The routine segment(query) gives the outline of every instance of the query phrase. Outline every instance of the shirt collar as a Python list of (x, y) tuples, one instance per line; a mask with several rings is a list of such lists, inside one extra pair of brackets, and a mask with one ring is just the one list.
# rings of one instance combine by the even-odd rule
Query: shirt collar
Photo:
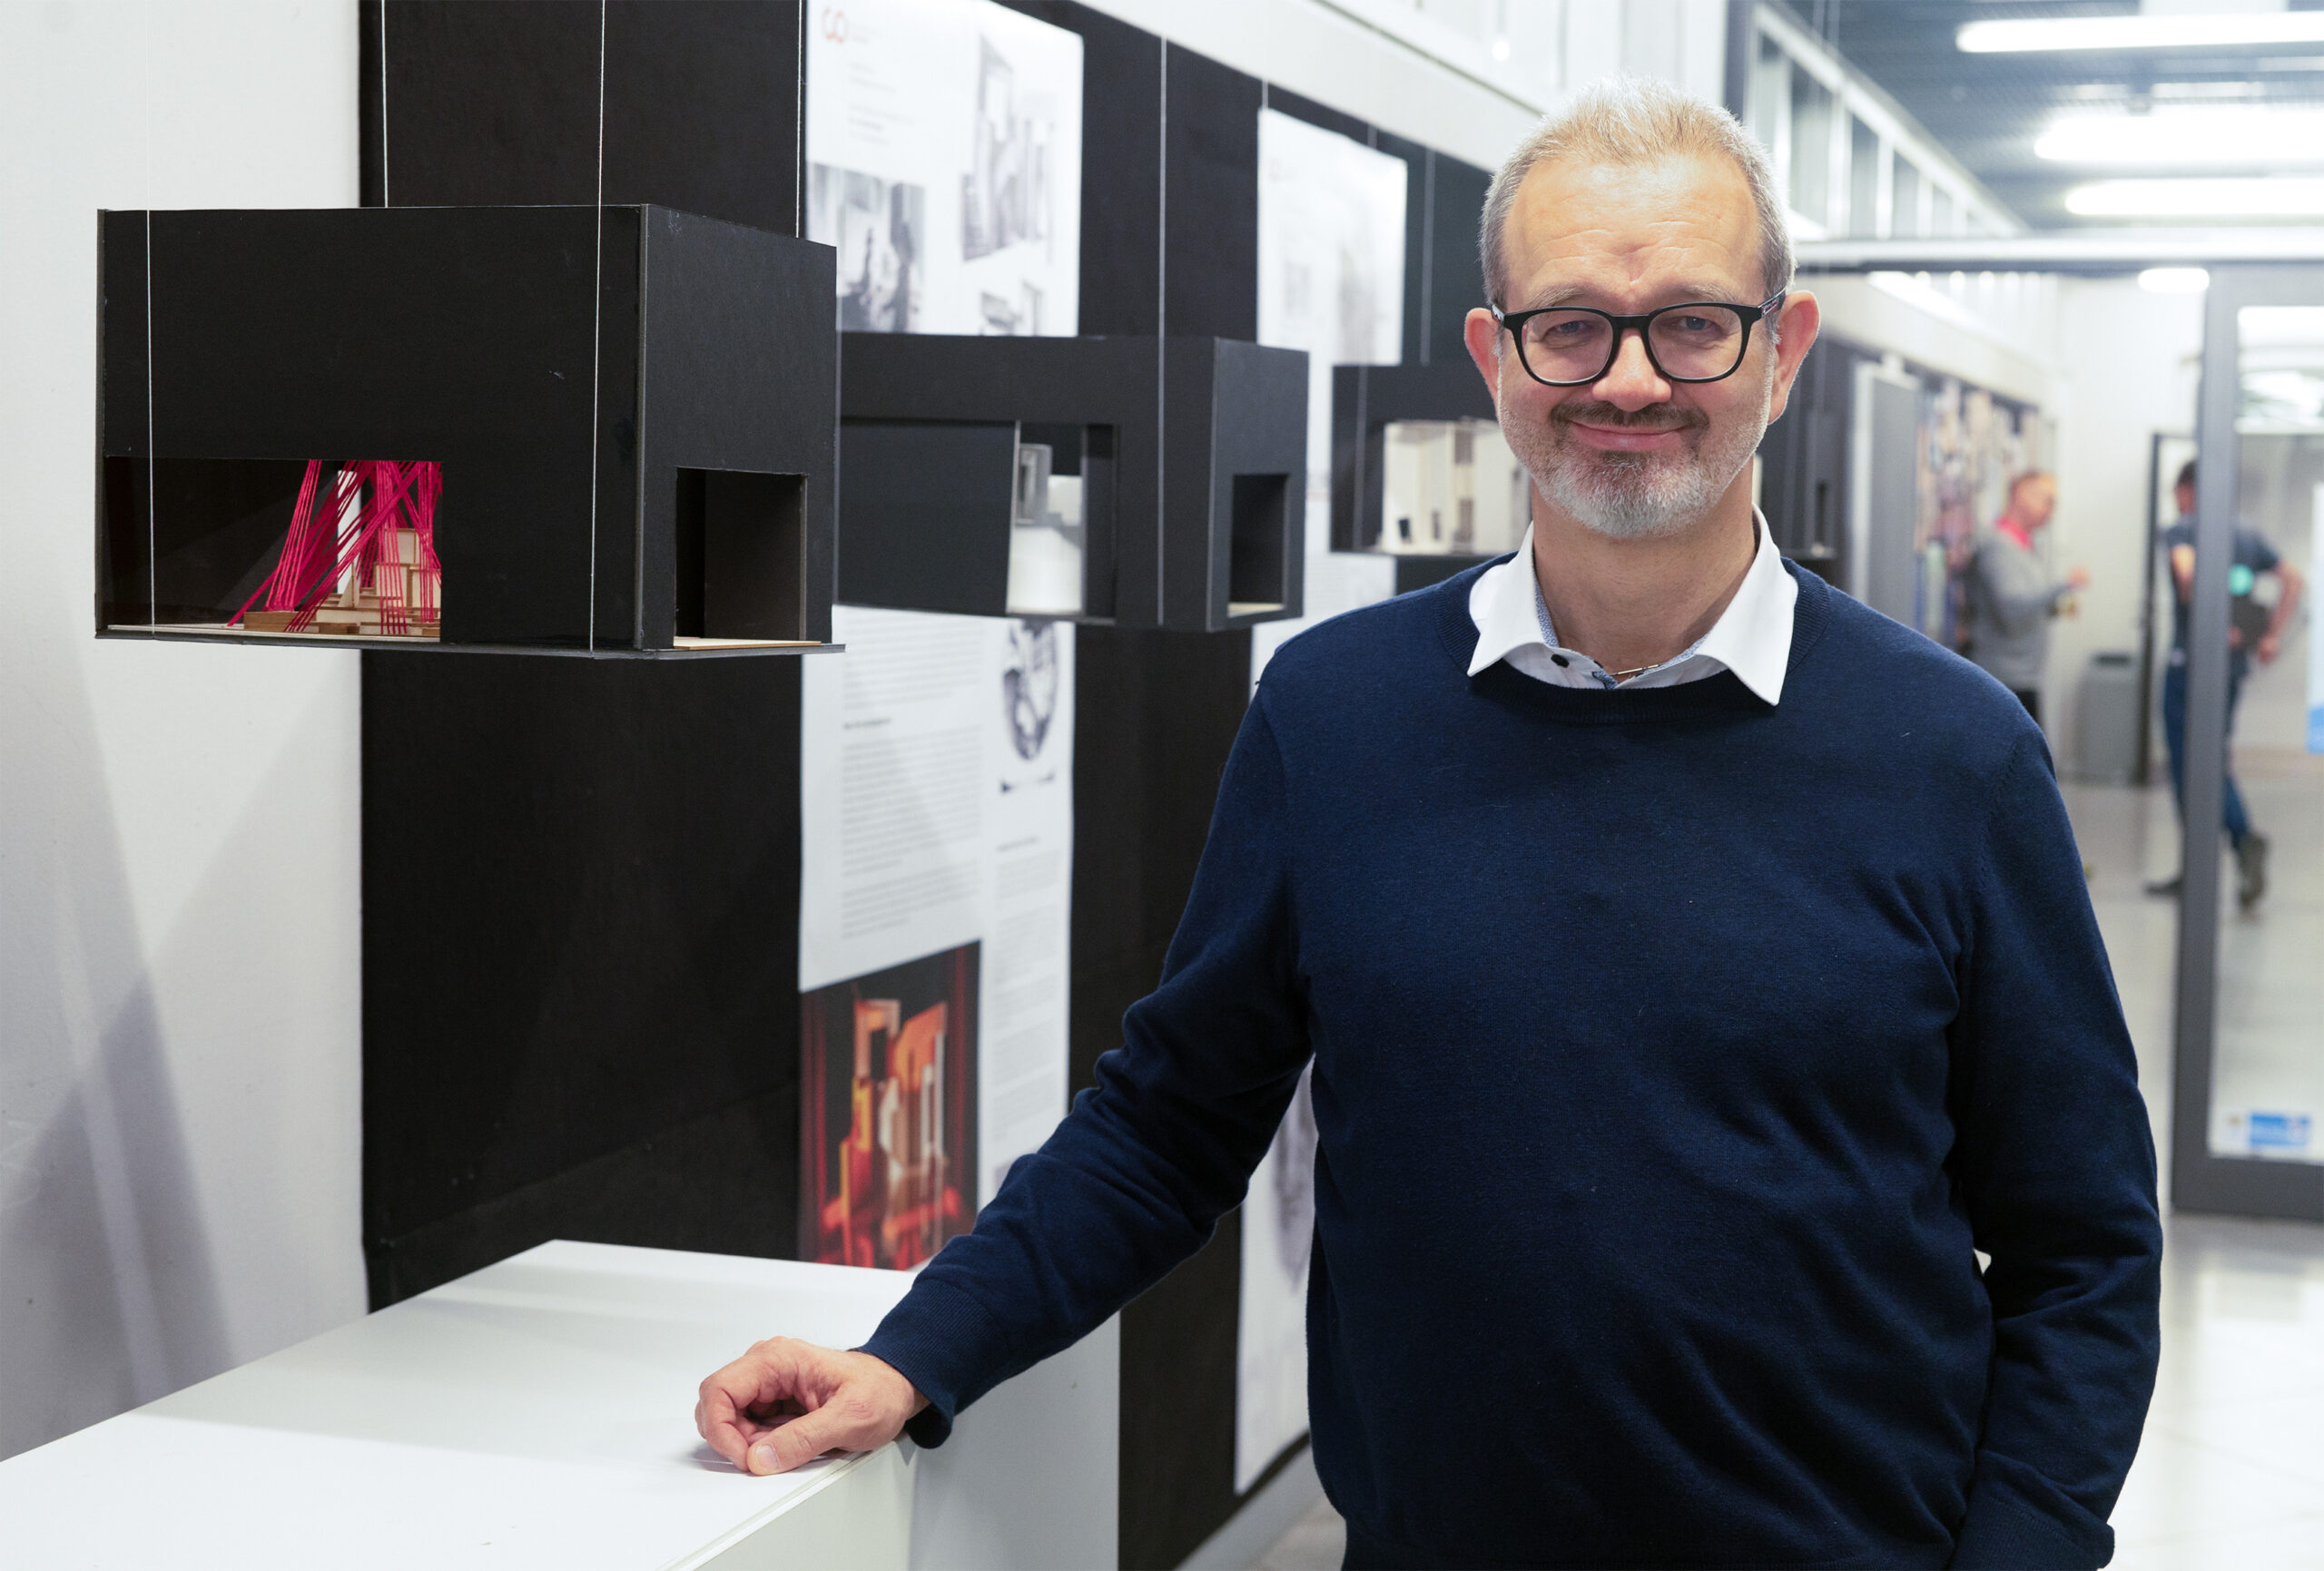
[[(1752, 562), (1733, 598), (1707, 634), (1670, 665), (1689, 660), (1707, 660), (1731, 672), (1756, 695), (1771, 705), (1778, 703), (1786, 677), (1798, 587), (1784, 566), (1765, 519), (1755, 509), (1754, 521), (1758, 545)], [(1534, 567), (1531, 526), (1513, 556), (1480, 574), (1470, 593), (1470, 612), (1480, 634), (1468, 670), (1472, 676), (1526, 645), (1553, 648), (1542, 633), (1548, 623)]]

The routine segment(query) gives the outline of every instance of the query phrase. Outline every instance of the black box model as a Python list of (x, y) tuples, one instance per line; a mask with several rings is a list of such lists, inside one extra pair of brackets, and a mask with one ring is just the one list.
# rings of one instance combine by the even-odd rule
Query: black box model
[(846, 332), (842, 341), (839, 599), (850, 604), (981, 614), (1052, 615), (1126, 626), (1216, 632), (1301, 614), (1307, 403), (1305, 354), (1217, 339), (960, 337)]
[(626, 655), (794, 653), (827, 643), (833, 579), (834, 254), (830, 248), (662, 207), (641, 205), (106, 212), (102, 215), (96, 630), (102, 634)]

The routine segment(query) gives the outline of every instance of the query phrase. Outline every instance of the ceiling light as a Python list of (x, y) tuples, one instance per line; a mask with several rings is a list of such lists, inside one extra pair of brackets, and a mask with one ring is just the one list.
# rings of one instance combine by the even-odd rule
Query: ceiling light
[(2160, 109), (2145, 115), (2075, 113), (2055, 119), (2034, 143), (2037, 156), (2055, 162), (2109, 164), (2260, 164), (2324, 162), (2324, 110), (2221, 106)]
[(2208, 271), (2200, 267), (2157, 267), (2144, 270), (2137, 277), (2142, 290), (2161, 294), (2196, 294), (2204, 292), (2208, 286)]
[(2324, 217), (2324, 179), (2308, 178), (2127, 180), (2102, 182), (2074, 187), (2066, 193), (2067, 211), (2081, 216), (2219, 218)]
[(2280, 11), (2229, 15), (2169, 14), (2037, 18), (1973, 22), (1959, 28), (1956, 46), (1965, 54), (2166, 48), (2324, 43), (2324, 11)]

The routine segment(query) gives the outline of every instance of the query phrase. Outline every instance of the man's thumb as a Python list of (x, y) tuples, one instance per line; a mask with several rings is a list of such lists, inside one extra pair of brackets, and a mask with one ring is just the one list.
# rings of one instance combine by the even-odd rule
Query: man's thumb
[(754, 1445), (750, 1452), (750, 1470), (756, 1475), (792, 1470), (832, 1449), (846, 1446), (848, 1427), (838, 1402), (833, 1402), (787, 1421)]

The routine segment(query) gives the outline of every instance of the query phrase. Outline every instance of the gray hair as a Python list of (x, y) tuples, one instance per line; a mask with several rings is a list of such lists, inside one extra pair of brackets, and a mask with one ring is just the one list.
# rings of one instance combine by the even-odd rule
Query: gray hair
[(1545, 117), (1505, 161), (1492, 181), (1481, 219), (1480, 250), (1487, 300), (1506, 309), (1505, 231), (1518, 189), (1537, 163), (1579, 156), (1601, 163), (1631, 166), (1647, 164), (1674, 154), (1706, 153), (1727, 157), (1739, 169), (1751, 193), (1759, 226), (1764, 297), (1788, 288), (1795, 267), (1785, 207), (1767, 156), (1757, 140), (1728, 112), (1662, 81), (1616, 77), (1590, 84), (1564, 112)]

